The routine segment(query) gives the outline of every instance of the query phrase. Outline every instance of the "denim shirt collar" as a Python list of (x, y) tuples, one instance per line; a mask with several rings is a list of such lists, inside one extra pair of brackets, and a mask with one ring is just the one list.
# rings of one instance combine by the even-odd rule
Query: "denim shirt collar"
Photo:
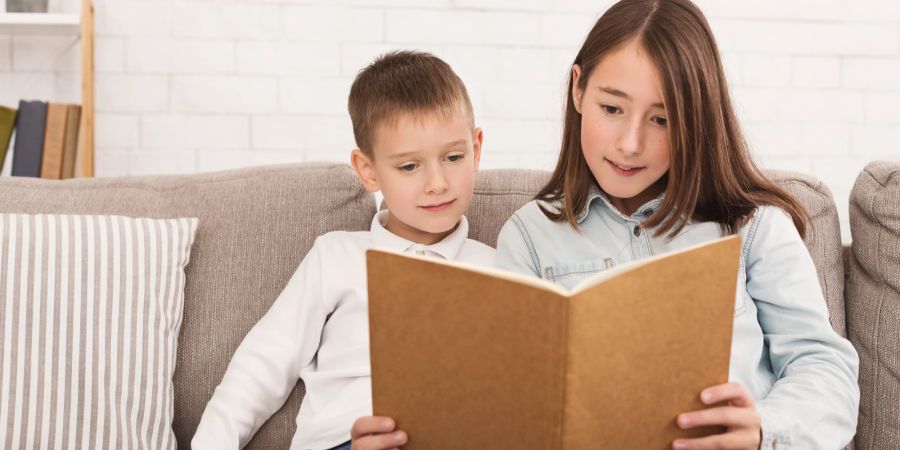
[(580, 224), (586, 219), (590, 212), (593, 203), (598, 199), (602, 201), (602, 206), (605, 206), (613, 216), (619, 218), (623, 221), (635, 221), (642, 222), (652, 215), (658, 208), (665, 196), (665, 192), (661, 193), (660, 195), (637, 208), (636, 212), (629, 217), (621, 213), (610, 201), (607, 194), (600, 189), (595, 183), (591, 183), (587, 201), (584, 207), (578, 214), (575, 221)]

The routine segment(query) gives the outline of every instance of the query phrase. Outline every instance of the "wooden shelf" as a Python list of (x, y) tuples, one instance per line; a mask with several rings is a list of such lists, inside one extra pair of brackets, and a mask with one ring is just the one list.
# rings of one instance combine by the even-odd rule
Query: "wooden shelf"
[(94, 50), (94, 8), (92, 0), (81, 0), (81, 13), (12, 13), (0, 12), (0, 34), (66, 34), (80, 36), (81, 46), (81, 102), (82, 110), (78, 145), (81, 158), (81, 170), (76, 169), (76, 176), (89, 177), (94, 176)]
[(17, 34), (69, 34), (78, 35), (81, 31), (81, 16), (76, 13), (67, 14), (61, 13), (4, 13), (0, 12), (0, 34), (8, 33)]

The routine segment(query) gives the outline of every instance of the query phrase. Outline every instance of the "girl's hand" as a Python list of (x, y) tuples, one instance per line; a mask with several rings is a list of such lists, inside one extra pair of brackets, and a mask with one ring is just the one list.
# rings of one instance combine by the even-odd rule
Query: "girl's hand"
[(393, 419), (387, 417), (367, 416), (356, 420), (351, 428), (352, 450), (396, 450), (407, 442), (407, 436), (405, 432), (401, 431), (395, 431), (396, 425)]
[(677, 418), (677, 423), (680, 428), (687, 429), (703, 426), (725, 426), (726, 433), (701, 438), (687, 439), (678, 439), (673, 442), (673, 449), (677, 450), (734, 449), (758, 450), (761, 442), (761, 419), (754, 405), (753, 399), (744, 387), (738, 383), (728, 383), (708, 388), (701, 392), (701, 401), (707, 405), (727, 401), (729, 406), (717, 406), (702, 410), (680, 414)]

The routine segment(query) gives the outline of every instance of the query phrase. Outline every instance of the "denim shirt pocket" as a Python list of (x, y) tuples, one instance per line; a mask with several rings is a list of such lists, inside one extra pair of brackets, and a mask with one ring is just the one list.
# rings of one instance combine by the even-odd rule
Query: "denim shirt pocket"
[(572, 289), (580, 283), (600, 272), (615, 266), (615, 261), (611, 258), (598, 258), (579, 262), (557, 264), (544, 267), (543, 274), (543, 278), (547, 280), (558, 284), (568, 289)]

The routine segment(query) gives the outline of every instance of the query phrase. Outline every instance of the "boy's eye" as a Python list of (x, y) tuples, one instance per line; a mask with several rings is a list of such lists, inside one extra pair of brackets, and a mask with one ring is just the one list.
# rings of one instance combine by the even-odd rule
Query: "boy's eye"
[(601, 109), (608, 114), (617, 114), (621, 112), (621, 109), (615, 106), (609, 105), (601, 104)]
[(455, 154), (453, 155), (449, 155), (447, 158), (449, 161), (454, 162), (461, 160), (465, 157), (464, 156), (463, 154)]
[(399, 170), (403, 172), (410, 172), (416, 169), (416, 164), (412, 163), (410, 163), (398, 167), (398, 171)]
[(666, 127), (667, 125), (667, 118), (658, 116), (651, 119), (657, 126), (662, 127)]

